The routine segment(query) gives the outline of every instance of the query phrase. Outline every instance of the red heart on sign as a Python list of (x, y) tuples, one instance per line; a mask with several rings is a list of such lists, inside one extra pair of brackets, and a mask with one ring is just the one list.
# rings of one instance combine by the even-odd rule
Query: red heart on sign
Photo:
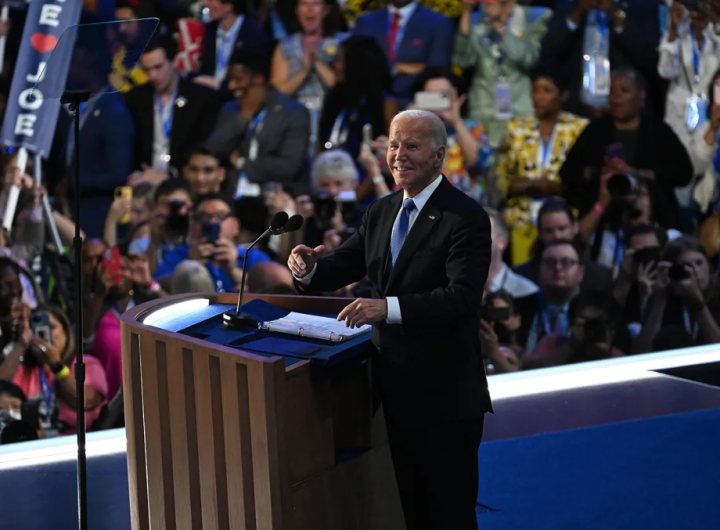
[(45, 53), (53, 50), (59, 40), (54, 36), (40, 33), (36, 33), (31, 36), (30, 42), (33, 48), (40, 53)]

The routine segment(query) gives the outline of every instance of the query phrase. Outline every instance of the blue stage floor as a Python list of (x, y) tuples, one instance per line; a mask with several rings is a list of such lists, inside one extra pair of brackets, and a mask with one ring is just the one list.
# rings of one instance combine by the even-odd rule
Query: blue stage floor
[[(478, 516), (481, 530), (610, 529), (695, 530), (717, 528), (720, 512), (720, 408), (483, 443), (480, 453), (481, 502), (497, 511), (487, 511)], [(50, 528), (61, 530), (76, 528), (75, 462), (69, 461), (36, 468), (7, 469), (0, 472), (0, 498), (2, 502), (0, 529), (15, 530)], [(128, 502), (127, 468), (124, 454), (93, 458), (89, 463), (90, 529), (95, 530), (126, 530), (130, 528)]]
[(702, 530), (720, 527), (720, 408), (573, 430), (486, 443), (481, 446), (480, 457), (481, 488), (480, 502), (498, 511), (486, 511), (478, 516), (481, 530), (509, 529), (516, 530), (608, 530)]

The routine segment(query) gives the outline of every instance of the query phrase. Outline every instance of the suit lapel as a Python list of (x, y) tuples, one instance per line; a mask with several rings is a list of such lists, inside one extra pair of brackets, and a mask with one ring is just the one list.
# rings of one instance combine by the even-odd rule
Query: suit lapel
[(415, 24), (416, 18), (420, 16), (419, 11), (421, 7), (418, 4), (413, 12), (406, 22), (402, 37), (397, 49), (398, 50), (397, 57), (406, 56), (406, 52), (409, 48), (411, 44), (410, 43), (416, 38), (414, 30), (416, 25)]
[[(441, 199), (445, 186), (449, 184), (444, 177), (443, 180), (438, 187), (429, 198), (422, 210), (419, 212), (403, 244), (399, 255), (387, 281), (384, 291), (386, 294), (392, 286), (394, 281), (410, 263), (413, 255), (426, 238), (440, 221), (442, 217), (442, 213), (438, 207), (441, 203)], [(399, 210), (400, 204), (397, 209), (393, 208), (394, 211), (393, 224)], [(386, 252), (389, 254), (389, 244), (390, 234), (388, 234), (388, 243)], [(403, 194), (398, 194), (399, 200), (399, 204), (402, 200)]]
[(386, 273), (390, 251), (390, 240), (395, 221), (401, 206), (404, 195), (402, 191), (395, 194), (390, 201), (390, 207), (384, 209), (381, 214), (381, 218), (378, 224), (380, 228), (380, 233), (378, 239), (378, 253), (380, 257), (381, 268), (380, 273), (381, 276), (379, 284), (383, 287), (384, 292), (388, 278)]
[[(178, 81), (177, 99), (169, 103), (173, 105), (172, 126), (170, 136), (170, 149), (172, 152), (172, 144), (178, 141), (178, 137), (181, 137), (186, 132), (187, 118), (187, 107), (190, 100), (187, 96), (187, 86), (186, 82), (182, 77)], [(178, 100), (183, 102), (182, 106), (178, 105)]]

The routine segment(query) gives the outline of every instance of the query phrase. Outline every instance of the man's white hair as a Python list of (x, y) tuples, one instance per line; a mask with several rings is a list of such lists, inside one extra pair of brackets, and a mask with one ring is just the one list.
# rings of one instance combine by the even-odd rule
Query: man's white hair
[(427, 120), (431, 141), (435, 149), (436, 149), (442, 146), (447, 146), (447, 130), (443, 121), (434, 113), (429, 111), (413, 109), (411, 110), (406, 110), (399, 113), (394, 117), (393, 121), (405, 119), (422, 119)]
[(351, 156), (345, 151), (338, 149), (332, 149), (322, 153), (314, 160), (311, 171), (313, 188), (317, 189), (320, 180), (328, 176), (345, 179), (349, 181), (353, 189), (357, 188), (359, 177), (358, 170)]

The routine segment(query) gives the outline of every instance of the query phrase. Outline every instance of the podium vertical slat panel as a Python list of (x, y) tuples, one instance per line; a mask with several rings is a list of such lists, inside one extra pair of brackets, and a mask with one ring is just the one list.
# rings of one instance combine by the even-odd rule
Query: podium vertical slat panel
[(144, 334), (141, 338), (141, 354), (140, 359), (143, 397), (143, 404), (142, 409), (144, 418), (145, 436), (146, 472), (149, 496), (150, 528), (166, 528), (165, 508), (166, 504), (163, 475), (166, 471), (163, 466), (162, 451), (162, 444), (168, 442), (162, 439), (160, 424), (159, 395), (156, 342), (150, 334)]
[(130, 491), (131, 524), (132, 530), (150, 530), (148, 507), (148, 495), (145, 465), (145, 444), (142, 405), (143, 400), (141, 382), (140, 353), (140, 335), (131, 332), (125, 324), (122, 335), (123, 347), (123, 393), (126, 428), (128, 468), (128, 479)]
[(276, 397), (276, 365), (282, 368), (282, 374), (284, 378), (284, 362), (274, 363), (251, 363), (248, 367), (248, 382), (250, 405), (250, 425), (252, 436), (252, 459), (255, 496), (256, 518), (259, 527), (265, 530), (283, 530), (283, 487), (280, 472), (282, 468), (280, 445), (278, 426), (280, 421), (279, 406)]
[(212, 406), (209, 355), (207, 350), (203, 348), (197, 348), (193, 350), (196, 420), (198, 448), (199, 475), (203, 530), (219, 530), (215, 460), (215, 451), (213, 427)]
[[(193, 519), (188, 440), (189, 431), (187, 425), (185, 401), (185, 383), (183, 359), (183, 352), (177, 341), (171, 339), (167, 344), (167, 353), (166, 357), (168, 381), (169, 419), (173, 468), (176, 526), (180, 530), (194, 530), (201, 525), (200, 512), (197, 513), (197, 519)], [(195, 432), (193, 427), (190, 432)]]
[(184, 387), (185, 391), (184, 399), (188, 454), (187, 453), (190, 485), (190, 506), (193, 524), (193, 529), (202, 528), (202, 508), (198, 437), (197, 428), (197, 416), (195, 394), (195, 383), (194, 354), (192, 350), (183, 347), (182, 354)]
[(214, 448), (216, 492), (218, 529), (223, 530), (230, 530), (229, 520), (228, 491), (227, 477), (228, 473), (226, 455), (222, 394), (223, 386), (220, 367), (220, 360), (218, 356), (211, 353), (209, 357), (209, 366), (211, 401), (211, 410)]
[(233, 356), (223, 355), (220, 360), (220, 368), (222, 376), (222, 400), (223, 422), (227, 471), (227, 493), (229, 505), (229, 528), (244, 530), (253, 530), (257, 528), (254, 518), (254, 487), (252, 481), (252, 470), (248, 395), (247, 390), (247, 366), (238, 362)]
[(169, 530), (176, 530), (177, 526), (175, 493), (174, 488), (174, 465), (172, 449), (173, 441), (170, 424), (170, 404), (168, 383), (167, 348), (166, 341), (155, 341), (156, 359), (159, 424), (162, 443), (161, 447), (163, 490), (164, 494), (165, 528)]

